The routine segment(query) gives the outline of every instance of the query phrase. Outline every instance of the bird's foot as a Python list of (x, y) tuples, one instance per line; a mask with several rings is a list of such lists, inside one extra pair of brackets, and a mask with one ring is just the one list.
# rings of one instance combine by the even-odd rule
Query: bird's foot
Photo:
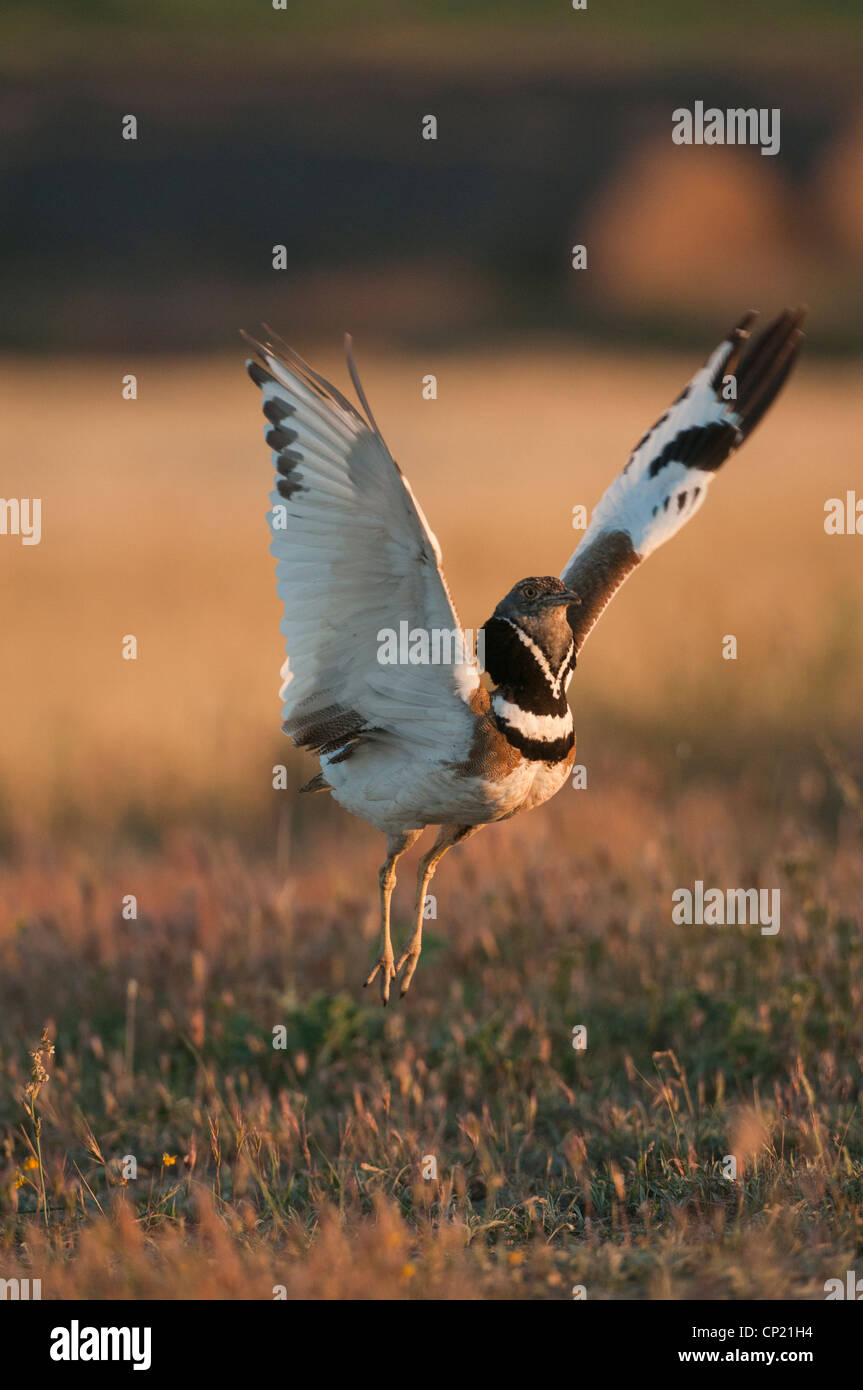
[(394, 975), (398, 976), (404, 967), (405, 972), (401, 982), (400, 997), (404, 997), (408, 991), (419, 960), (421, 949), (421, 944), (416, 938), (412, 938), (396, 963)]
[(382, 954), (369, 973), (364, 983), (364, 988), (370, 986), (380, 971), (380, 985), (381, 999), (384, 1006), (389, 1003), (390, 985), (397, 975), (394, 967), (392, 950)]

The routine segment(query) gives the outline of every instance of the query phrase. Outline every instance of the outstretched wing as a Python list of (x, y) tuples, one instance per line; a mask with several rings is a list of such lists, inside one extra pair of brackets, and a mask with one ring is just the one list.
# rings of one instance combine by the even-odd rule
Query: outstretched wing
[(362, 739), (401, 736), (450, 756), (465, 756), (474, 726), (468, 703), (480, 676), (466, 643), (441, 641), (439, 650), (451, 658), (437, 664), (386, 664), (385, 632), (462, 633), (442, 570), (440, 549), (404, 476), (391, 456), (367, 406), (347, 344), (349, 367), (368, 420), (335, 388), (288, 348), (250, 340), (264, 363), (248, 362), (247, 371), (262, 391), (265, 434), (277, 473), (268, 516), (276, 565), (277, 591), (285, 606), (281, 627), (289, 653), (282, 669), (283, 729), (296, 743), (320, 754), (328, 762), (345, 760)]
[(804, 310), (786, 310), (744, 350), (755, 314), (747, 314), (710, 357), (671, 406), (637, 444), (623, 470), (601, 498), (580, 543), (561, 574), (562, 581), (580, 595), (581, 606), (570, 610), (577, 652), (618, 588), (640, 562), (678, 531), (702, 505), (711, 479), (730, 455), (749, 436), (781, 389), (798, 355)]

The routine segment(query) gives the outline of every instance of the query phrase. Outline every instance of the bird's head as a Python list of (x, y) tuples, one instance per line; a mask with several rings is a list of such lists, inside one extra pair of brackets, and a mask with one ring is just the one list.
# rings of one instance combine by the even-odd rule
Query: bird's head
[(580, 598), (574, 591), (570, 590), (557, 578), (545, 576), (541, 577), (528, 577), (517, 582), (499, 603), (493, 616), (505, 619), (525, 626), (525, 630), (532, 633), (541, 628), (562, 628), (568, 623), (567, 611), (570, 606), (580, 604)]
[(487, 625), (493, 632), (496, 620), (518, 630), (539, 647), (553, 664), (563, 659), (572, 642), (572, 633), (568, 617), (569, 608), (580, 603), (580, 597), (555, 577), (527, 577), (516, 583), (497, 606)]

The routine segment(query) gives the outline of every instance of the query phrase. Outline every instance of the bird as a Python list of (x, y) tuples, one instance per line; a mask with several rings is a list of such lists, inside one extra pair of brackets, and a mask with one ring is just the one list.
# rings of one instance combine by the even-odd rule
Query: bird
[[(392, 457), (368, 404), (347, 334), (344, 345), (357, 405), (307, 363), (265, 324), (263, 341), (243, 333), (256, 355), (245, 364), (260, 393), (275, 476), (268, 517), (287, 656), (281, 670), (282, 730), (297, 746), (318, 756), (320, 769), (300, 790), (331, 793), (335, 801), (385, 834), (387, 849), (379, 873), (381, 946), (364, 985), (377, 979), (384, 1006), (399, 975), (406, 995), (421, 957), (425, 896), (441, 858), (484, 827), (545, 803), (567, 782), (575, 757), (575, 732), (567, 692), (586, 639), (623, 581), (700, 510), (715, 474), (751, 434), (785, 383), (799, 353), (805, 309), (786, 309), (753, 339), (754, 310), (742, 317), (631, 452), (622, 470), (596, 504), (582, 538), (558, 576), (530, 576), (513, 583), (474, 640), (461, 626), (443, 569), (441, 550), (405, 475)], [(412, 934), (396, 960), (389, 916), (398, 860), (429, 827), (438, 827), (436, 838), (419, 860)], [(403, 660), (382, 660), (384, 635), (404, 630), (411, 635), (446, 634), (455, 639), (440, 661), (420, 640)]]

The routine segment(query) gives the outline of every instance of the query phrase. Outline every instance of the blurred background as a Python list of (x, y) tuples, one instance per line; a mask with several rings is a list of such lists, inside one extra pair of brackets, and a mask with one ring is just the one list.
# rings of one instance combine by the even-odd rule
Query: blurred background
[[(863, 21), (854, 0), (734, 0), (715, 8), (679, 0), (618, 0), (575, 13), (567, 0), (375, 0), (356, 8), (337, 0), (273, 10), (270, 0), (159, 0), (144, 7), (104, 0), (69, 0), (53, 10), (50, 27), (32, 6), (9, 0), (2, 19), (2, 345), (33, 350), (229, 350), (235, 323), (271, 315), (302, 341), (352, 328), (363, 339), (403, 346), (477, 343), (552, 329), (570, 338), (695, 343), (740, 301), (770, 302), (805, 291), (817, 320), (819, 350), (857, 350), (863, 341), (863, 98), (860, 93)], [(781, 154), (767, 158), (751, 148), (683, 148), (670, 143), (670, 111), (699, 99), (709, 105), (781, 108)], [(568, 251), (575, 240), (589, 245), (589, 274), (572, 275)], [(288, 271), (272, 272), (270, 246), (287, 246)], [(120, 139), (121, 117), (138, 116), (138, 142)], [(438, 141), (420, 139), (421, 116), (437, 115)]]

